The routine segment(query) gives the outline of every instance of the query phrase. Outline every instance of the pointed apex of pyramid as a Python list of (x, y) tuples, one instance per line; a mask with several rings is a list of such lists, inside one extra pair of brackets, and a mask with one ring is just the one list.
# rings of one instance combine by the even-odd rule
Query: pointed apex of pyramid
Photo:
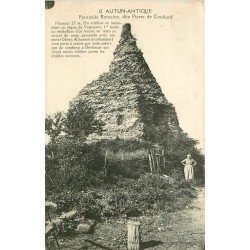
[(136, 37), (135, 39), (131, 32), (131, 24), (129, 23), (125, 23), (122, 27), (122, 29), (119, 43), (116, 48), (113, 54), (115, 59), (122, 58), (127, 55), (131, 55), (141, 54), (143, 53), (137, 48), (136, 41)]
[(121, 40), (125, 40), (132, 37), (131, 30), (131, 24), (129, 23), (125, 23), (122, 28), (121, 36)]

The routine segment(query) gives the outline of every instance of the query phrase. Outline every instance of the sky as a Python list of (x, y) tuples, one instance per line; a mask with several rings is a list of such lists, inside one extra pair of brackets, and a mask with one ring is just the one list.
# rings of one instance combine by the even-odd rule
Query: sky
[(101, 73), (108, 71), (109, 64), (113, 58), (113, 52), (119, 40), (121, 25), (109, 50), (102, 54), (93, 54), (85, 55), (79, 58), (50, 58), (50, 27), (57, 21), (63, 22), (72, 21), (78, 21), (78, 15), (93, 15), (98, 14), (98, 9), (139, 8), (152, 9), (153, 14), (162, 15), (174, 15), (171, 20), (158, 19), (142, 20), (138, 19), (122, 20), (118, 20), (122, 23), (128, 22), (131, 23), (132, 34), (137, 38), (137, 46), (142, 50), (145, 59), (167, 99), (175, 106), (181, 128), (193, 138), (200, 141), (199, 147), (204, 152), (204, 68), (204, 10), (203, 1), (199, 0), (176, 0), (154, 1), (140, 1), (125, 1), (95, 0), (91, 1), (77, 0), (59, 0), (52, 9), (46, 10), (46, 113), (51, 114), (57, 111), (67, 111), (69, 103), (85, 85), (98, 78)]

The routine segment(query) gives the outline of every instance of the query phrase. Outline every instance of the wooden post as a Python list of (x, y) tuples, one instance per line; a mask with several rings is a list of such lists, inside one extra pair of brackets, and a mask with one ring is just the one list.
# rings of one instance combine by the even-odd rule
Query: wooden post
[(154, 149), (152, 149), (150, 150), (151, 154), (152, 162), (152, 166), (153, 168), (152, 167), (153, 171), (152, 171), (154, 174), (155, 170), (155, 160)]
[(104, 169), (104, 177), (107, 178), (107, 150), (105, 153)]
[(166, 165), (165, 160), (165, 156), (163, 154), (163, 166), (165, 173), (166, 171)]
[(156, 164), (156, 173), (159, 174), (160, 172), (160, 157), (159, 150), (157, 149), (155, 150)]
[(158, 157), (158, 170), (157, 171), (159, 175), (161, 172), (161, 158), (160, 154), (156, 157)]
[(150, 151), (148, 150), (149, 163), (150, 167), (151, 173), (153, 172), (153, 168), (152, 157)]
[(140, 250), (140, 223), (135, 221), (128, 221), (128, 234), (127, 249), (130, 250)]

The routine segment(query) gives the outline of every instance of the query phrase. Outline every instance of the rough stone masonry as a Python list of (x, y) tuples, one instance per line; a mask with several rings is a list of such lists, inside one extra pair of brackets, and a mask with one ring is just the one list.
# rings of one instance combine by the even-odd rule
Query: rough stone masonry
[(143, 56), (143, 54), (136, 44), (136, 40), (131, 33), (131, 25), (127, 23), (123, 25), (119, 43), (113, 53), (114, 57), (109, 67), (109, 72), (100, 75), (98, 79), (91, 82), (83, 88), (74, 100), (76, 102), (81, 99), (87, 102), (91, 108), (95, 111), (95, 117), (104, 123), (102, 135), (95, 133), (88, 136), (87, 141), (96, 141), (102, 139), (112, 140), (118, 138), (122, 139), (145, 140), (150, 140), (151, 133), (162, 133), (160, 132), (175, 134), (181, 131), (175, 109), (171, 103), (166, 99)]

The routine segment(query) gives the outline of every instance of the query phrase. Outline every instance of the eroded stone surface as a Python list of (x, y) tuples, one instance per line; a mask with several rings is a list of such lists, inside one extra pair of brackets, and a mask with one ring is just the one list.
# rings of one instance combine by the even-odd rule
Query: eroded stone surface
[(168, 102), (151, 72), (148, 65), (144, 59), (143, 54), (136, 44), (136, 40), (131, 33), (131, 28), (130, 24), (124, 24), (122, 31), (120, 40), (114, 52), (114, 58), (110, 64), (109, 68), (109, 72), (100, 75), (98, 79), (93, 81), (82, 89), (74, 101), (81, 99), (87, 101), (96, 114), (96, 119), (104, 122), (103, 131), (101, 135), (94, 133), (88, 136), (88, 141), (93, 141), (101, 139), (113, 139), (117, 138), (124, 139), (147, 139), (147, 130), (158, 127), (164, 130), (172, 132), (172, 134), (180, 132), (179, 124), (175, 109), (172, 104)]

